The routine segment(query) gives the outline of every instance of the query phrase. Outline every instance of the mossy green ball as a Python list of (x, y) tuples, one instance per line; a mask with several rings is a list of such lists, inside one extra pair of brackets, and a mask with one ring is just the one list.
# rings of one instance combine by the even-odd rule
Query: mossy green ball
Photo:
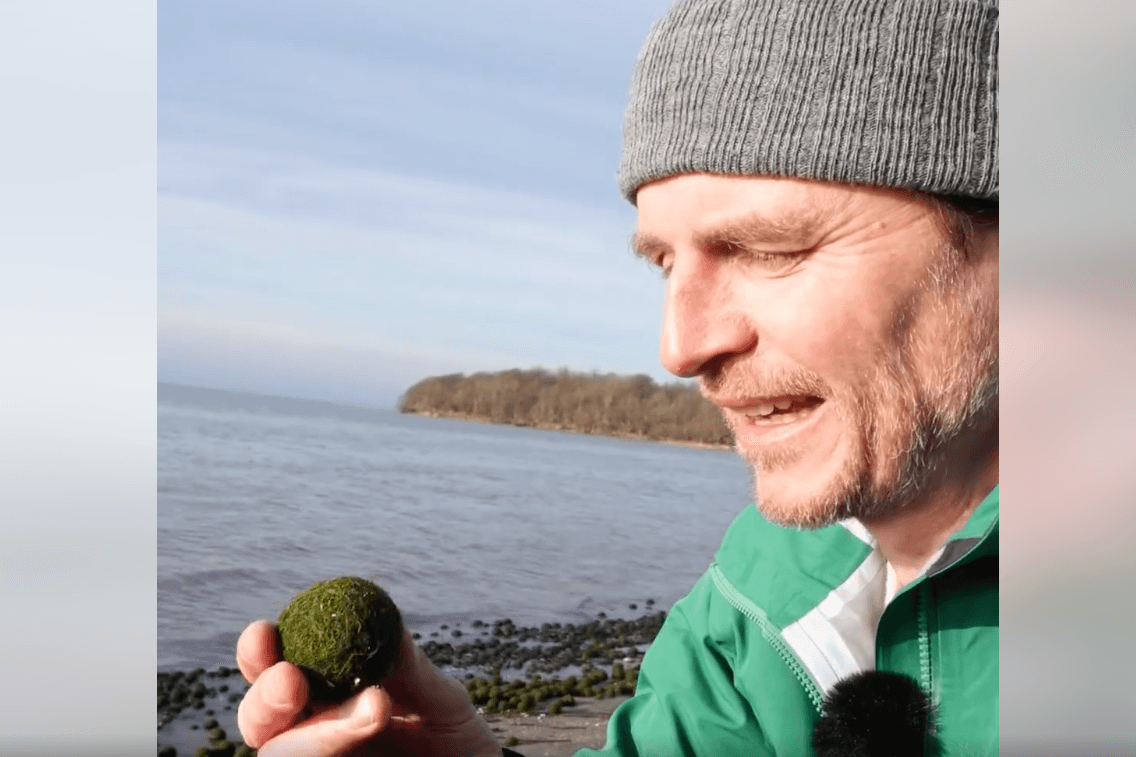
[(374, 583), (358, 577), (343, 577), (319, 583), (295, 597), (282, 613), (278, 622), (283, 658), (301, 668), (308, 678), (311, 698), (316, 701), (331, 702), (343, 700), (363, 688), (380, 683), (392, 673), (398, 662), (403, 627), (399, 610), (387, 593)]

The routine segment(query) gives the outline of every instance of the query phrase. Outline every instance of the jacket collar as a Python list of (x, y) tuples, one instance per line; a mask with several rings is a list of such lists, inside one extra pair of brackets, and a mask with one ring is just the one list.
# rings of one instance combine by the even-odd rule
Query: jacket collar
[(998, 554), (999, 546), (999, 486), (995, 487), (979, 505), (961, 529), (950, 538), (945, 545), (941, 555), (927, 570), (925, 574), (929, 578), (952, 567), (970, 562), (981, 557)]
[[(757, 510), (756, 506), (750, 505), (731, 525), (715, 558), (715, 563), (734, 586), (763, 609), (773, 623), (781, 627), (791, 624), (820, 604), (828, 595), (878, 556), (874, 541), (862, 526), (854, 521), (814, 530), (787, 528), (770, 523)], [(948, 540), (939, 557), (923, 575), (928, 577), (987, 555), (998, 553), (999, 491), (997, 485), (979, 505), (961, 529)]]

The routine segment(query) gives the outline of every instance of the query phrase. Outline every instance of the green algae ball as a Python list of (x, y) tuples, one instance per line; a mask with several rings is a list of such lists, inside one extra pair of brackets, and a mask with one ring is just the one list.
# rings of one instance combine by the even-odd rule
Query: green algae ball
[(283, 658), (301, 668), (309, 681), (311, 700), (325, 702), (341, 701), (367, 686), (378, 684), (392, 673), (398, 662), (403, 627), (399, 610), (387, 593), (374, 583), (358, 577), (343, 577), (319, 583), (295, 597), (282, 613), (277, 624), (281, 641)]

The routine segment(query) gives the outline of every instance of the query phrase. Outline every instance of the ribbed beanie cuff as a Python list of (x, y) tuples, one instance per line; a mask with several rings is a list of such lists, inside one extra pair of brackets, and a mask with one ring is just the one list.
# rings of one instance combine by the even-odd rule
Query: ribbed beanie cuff
[(652, 29), (637, 61), (625, 117), (623, 149), (618, 179), (621, 192), (631, 203), (643, 183), (675, 174), (695, 172), (795, 177), (920, 190), (938, 194), (998, 198), (998, 9), (996, 0), (680, 0)]

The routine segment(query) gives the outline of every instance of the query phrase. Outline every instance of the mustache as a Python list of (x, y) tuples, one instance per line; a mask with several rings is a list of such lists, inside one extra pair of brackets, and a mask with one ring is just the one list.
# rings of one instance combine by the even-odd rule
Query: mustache
[(725, 399), (734, 400), (761, 397), (772, 397), (788, 395), (800, 395), (824, 398), (832, 396), (832, 389), (820, 376), (799, 366), (788, 368), (772, 368), (735, 364), (698, 376), (700, 390), (704, 397), (712, 402)]

